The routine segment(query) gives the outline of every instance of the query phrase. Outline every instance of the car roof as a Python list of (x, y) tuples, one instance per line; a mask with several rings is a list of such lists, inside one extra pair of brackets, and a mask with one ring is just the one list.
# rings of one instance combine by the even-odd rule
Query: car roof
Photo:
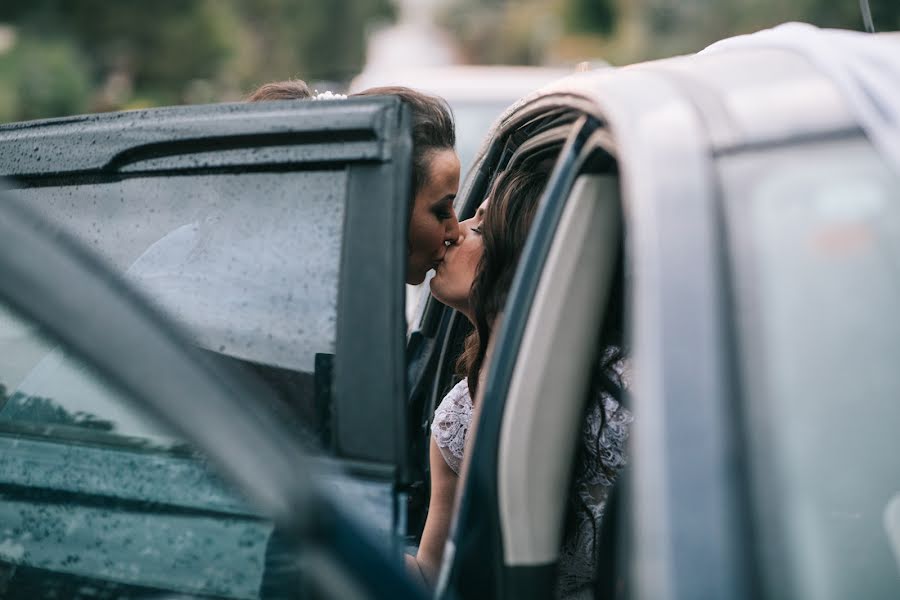
[[(807, 55), (795, 48), (760, 45), (756, 47), (739, 47), (642, 63), (620, 68), (607, 68), (574, 74), (545, 86), (509, 109), (502, 118), (502, 123), (514, 117), (530, 104), (545, 102), (555, 97), (562, 103), (584, 101), (598, 117), (603, 118), (617, 87), (630, 85), (639, 86), (650, 77), (661, 80), (694, 105), (708, 129), (714, 149), (718, 150), (821, 135), (827, 132), (858, 130), (862, 128), (859, 113), (848, 99), (847, 90), (836, 83), (836, 79)], [(896, 47), (900, 58), (900, 33), (878, 35), (877, 42)], [(894, 113), (900, 113), (900, 98), (889, 97), (880, 100), (891, 104)]]

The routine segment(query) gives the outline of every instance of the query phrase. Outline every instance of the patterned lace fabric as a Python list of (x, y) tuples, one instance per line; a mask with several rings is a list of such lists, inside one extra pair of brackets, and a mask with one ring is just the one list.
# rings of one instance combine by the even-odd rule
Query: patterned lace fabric
[[(576, 466), (574, 490), (577, 496), (574, 500), (573, 520), (575, 526), (570, 528), (563, 542), (560, 555), (556, 597), (567, 599), (592, 597), (594, 562), (593, 556), (595, 537), (598, 532), (608, 497), (616, 475), (626, 463), (626, 442), (633, 416), (609, 394), (601, 393), (606, 419), (604, 427), (599, 403), (594, 404), (589, 411), (582, 428), (579, 452), (582, 458)], [(463, 455), (466, 435), (474, 408), (465, 378), (450, 390), (436, 410), (432, 425), (432, 434), (447, 464), (458, 474)], [(624, 364), (620, 362), (613, 367), (628, 387)]]
[(467, 383), (467, 379), (463, 379), (450, 390), (436, 409), (431, 428), (432, 434), (444, 459), (453, 471), (458, 474), (462, 460), (466, 437), (473, 410), (473, 405)]
[(592, 597), (595, 537), (599, 532), (608, 497), (617, 474), (626, 463), (626, 442), (633, 418), (630, 412), (609, 395), (602, 393), (603, 409), (606, 414), (606, 422), (601, 431), (602, 419), (599, 403), (592, 405), (583, 424), (579, 451), (583, 454), (575, 468), (575, 492), (573, 517), (575, 525), (564, 539), (560, 553), (557, 584), (557, 598), (567, 598)]

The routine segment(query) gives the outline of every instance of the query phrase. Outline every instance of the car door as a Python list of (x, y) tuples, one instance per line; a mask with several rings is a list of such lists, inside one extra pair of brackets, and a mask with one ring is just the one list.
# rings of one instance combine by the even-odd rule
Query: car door
[[(713, 231), (708, 224), (713, 199), (706, 134), (694, 108), (668, 81), (651, 70), (605, 71), (571, 78), (510, 117), (510, 124), (553, 101), (582, 116), (570, 132), (535, 220), (510, 293), (485, 384), (477, 430), (451, 544), (442, 569), (443, 593), (475, 598), (487, 586), (495, 597), (545, 597), (556, 590), (576, 442), (603, 332), (623, 316), (611, 314), (610, 297), (627, 297), (628, 348), (638, 374), (626, 402), (635, 394), (663, 394), (712, 403), (718, 400), (724, 371), (678, 364), (680, 333), (698, 345), (697, 359), (722, 360), (708, 343), (719, 338), (709, 327), (711, 288)], [(717, 476), (731, 455), (704, 452), (722, 431), (703, 429), (678, 450), (698, 462), (691, 471), (708, 474), (711, 486), (693, 489), (688, 479), (676, 483), (687, 520), (674, 524), (686, 549), (701, 536), (710, 543), (683, 565), (679, 554), (679, 579), (690, 589), (731, 589), (743, 573), (731, 571), (739, 554), (714, 553), (719, 543), (739, 540), (726, 515), (706, 508), (735, 490)], [(619, 489), (618, 507), (594, 536), (608, 596), (643, 584), (640, 594), (665, 580), (662, 574), (641, 576), (659, 565), (652, 552), (661, 550), (655, 501), (664, 479), (650, 477), (635, 484), (648, 487)], [(673, 226), (691, 230), (681, 245), (664, 256), (680, 267), (661, 270), (657, 250)], [(715, 565), (716, 578), (690, 576), (703, 565)], [(655, 417), (642, 441), (647, 445), (662, 426)], [(609, 538), (627, 522), (628, 536), (607, 546)], [(695, 252), (702, 260), (686, 264), (683, 252)], [(647, 427), (634, 401), (636, 428)], [(696, 321), (684, 319), (683, 307), (690, 306)], [(698, 285), (683, 287), (683, 281), (694, 274)], [(703, 418), (717, 419), (723, 407), (719, 406)], [(666, 428), (679, 421), (666, 411)], [(659, 341), (673, 346), (662, 352)]]
[(795, 144), (784, 144), (722, 158), (718, 165), (723, 184), (732, 278), (729, 283), (736, 292), (732, 315), (736, 372), (742, 383), (735, 412), (746, 442), (741, 454), (750, 511), (747, 518), (754, 533), (760, 598), (837, 598), (857, 594), (877, 600), (900, 595), (900, 457), (896, 433), (900, 423), (900, 407), (896, 401), (900, 380), (894, 363), (900, 341), (897, 320), (892, 317), (898, 306), (895, 266), (900, 255), (897, 244), (900, 174), (864, 135), (839, 134)]
[[(888, 240), (896, 217), (886, 201), (896, 189), (896, 176), (873, 147), (879, 136), (860, 132), (865, 124), (846, 90), (802, 53), (771, 47), (682, 58), (646, 65), (644, 73), (661, 87), (646, 112), (633, 111), (632, 129), (618, 128), (621, 165), (639, 159), (646, 185), (631, 181), (626, 201), (634, 279), (630, 319), (636, 372), (633, 393), (636, 432), (616, 554), (625, 557), (617, 576), (627, 584), (623, 598), (839, 597), (859, 593), (872, 598), (895, 596), (898, 578), (886, 518), (898, 485), (896, 453), (877, 449), (869, 441), (889, 439), (898, 422), (894, 403), (885, 400), (897, 386), (880, 359), (894, 343), (888, 323), (876, 324), (896, 297), (881, 284), (887, 279), (880, 271), (896, 254)], [(842, 376), (847, 363), (866, 370), (877, 383), (866, 394), (854, 395)], [(847, 397), (870, 417), (855, 435), (831, 441), (845, 422)], [(678, 142), (662, 145), (652, 131), (659, 126)], [(868, 241), (842, 245), (853, 230)], [(830, 206), (852, 206), (859, 210), (830, 212)], [(634, 107), (646, 91), (633, 89)], [(844, 349), (866, 339), (849, 357)], [(866, 456), (867, 466), (856, 474), (860, 456)], [(848, 78), (862, 88), (873, 80)], [(865, 294), (865, 309), (851, 298)], [(856, 64), (863, 74), (871, 65)]]
[[(336, 597), (417, 597), (417, 591), (406, 584), (400, 562), (354, 524), (316, 489), (304, 443), (285, 416), (274, 391), (257, 378), (209, 359), (190, 334), (147, 303), (140, 292), (65, 233), (4, 193), (0, 205), (0, 337), (7, 349), (0, 362), (3, 395), (0, 407), (0, 444), (2, 448), (0, 579), (4, 598)], [(22, 376), (36, 353), (49, 361)], [(67, 372), (67, 386), (56, 385), (59, 372)]]
[[(628, 469), (600, 533), (596, 596), (622, 598), (710, 598), (896, 596), (897, 514), (895, 369), (885, 357), (895, 355), (896, 327), (886, 316), (897, 303), (894, 284), (896, 168), (836, 85), (798, 53), (767, 49), (687, 57), (586, 76), (562, 88), (595, 100), (581, 140), (598, 135), (589, 131), (608, 127), (609, 143), (596, 145), (616, 163), (606, 174), (619, 178), (588, 193), (595, 205), (621, 203), (628, 343), (633, 369), (629, 399), (635, 417)], [(573, 135), (556, 165), (513, 285), (486, 379), (460, 507), (443, 566), (441, 594), (465, 597), (547, 597), (559, 564), (561, 496), (573, 462), (561, 447), (572, 442), (573, 410), (591, 370), (576, 367), (587, 341), (610, 317), (584, 312), (580, 301), (603, 290), (603, 248), (594, 247), (594, 268), (570, 280), (564, 257), (573, 263), (597, 241), (573, 228), (571, 220), (597, 167), (575, 159), (578, 135)], [(603, 238), (612, 215), (595, 206), (581, 217)], [(848, 410), (862, 421), (851, 425)], [(893, 97), (876, 100), (893, 107)]]
[[(285, 421), (294, 422), (325, 460), (336, 460), (359, 478), (334, 484), (346, 496), (362, 499), (363, 513), (387, 535), (393, 528), (392, 491), (409, 484), (406, 438), (404, 359), (403, 284), (410, 175), (410, 142), (407, 110), (394, 98), (283, 102), (167, 108), (0, 126), (0, 173), (9, 177), (12, 192), (59, 229), (68, 231), (121, 272), (165, 312), (183, 324), (211, 361), (257, 374), (275, 388)], [(22, 353), (21, 377), (54, 374), (57, 387), (69, 387), (79, 374), (55, 367), (54, 358), (26, 348)]]
[[(461, 219), (470, 218), (487, 193), (498, 164), (506, 165), (531, 161), (535, 163), (555, 160), (580, 114), (579, 104), (551, 96), (540, 101), (512, 117), (512, 122), (504, 125), (496, 136), (486, 141), (485, 154), (479, 160), (461, 189), (458, 210)], [(432, 417), (443, 396), (459, 379), (455, 364), (462, 349), (464, 337), (472, 329), (466, 317), (430, 298), (426, 292), (418, 315), (411, 327), (408, 346), (409, 365), (411, 430), (424, 432), (412, 439), (428, 442)], [(426, 516), (426, 494), (421, 494), (422, 501), (409, 504), (410, 532), (420, 531)], [(427, 454), (427, 446), (422, 445), (420, 452)], [(521, 151), (515, 152), (521, 146)]]
[[(476, 404), (479, 408), (477, 436), (471, 448), (465, 485), (442, 575), (443, 593), (475, 598), (486, 586), (494, 597), (546, 597), (553, 594), (560, 540), (560, 524), (564, 516), (570, 470), (558, 467), (572, 462), (581, 421), (590, 369), (597, 355), (595, 348), (609, 300), (621, 236), (617, 178), (600, 123), (576, 105), (549, 96), (538, 113), (549, 125), (516, 146), (498, 168), (528, 168), (530, 161), (555, 160), (555, 166), (541, 201), (509, 295), (484, 387)], [(567, 117), (559, 120), (561, 106)]]
[[(760, 50), (741, 57), (747, 67), (737, 89), (714, 86), (723, 111), (754, 143), (716, 143), (715, 158), (719, 214), (709, 218), (718, 228), (720, 270), (714, 274), (725, 293), (720, 304), (726, 326), (722, 349), (731, 362), (723, 373), (732, 392), (719, 402), (724, 418), (718, 426), (719, 437), (734, 439), (731, 472), (718, 478), (733, 490), (720, 507), (740, 516), (733, 547), (743, 554), (754, 597), (781, 598), (895, 597), (900, 591), (896, 517), (900, 465), (895, 440), (900, 418), (895, 400), (899, 381), (891, 358), (897, 354), (898, 329), (892, 315), (896, 307), (898, 155), (885, 141), (896, 139), (898, 104), (886, 73), (900, 70), (895, 39), (868, 37), (863, 48), (843, 47), (850, 62), (847, 80), (798, 53), (771, 56)], [(724, 56), (697, 69), (695, 81), (713, 80), (739, 58)], [(852, 100), (860, 92), (880, 110), (869, 114)], [(870, 71), (876, 49), (888, 57), (881, 70)], [(813, 90), (814, 94), (797, 103), (798, 90)], [(763, 114), (767, 127), (747, 127)], [(745, 102), (766, 95), (766, 102)]]

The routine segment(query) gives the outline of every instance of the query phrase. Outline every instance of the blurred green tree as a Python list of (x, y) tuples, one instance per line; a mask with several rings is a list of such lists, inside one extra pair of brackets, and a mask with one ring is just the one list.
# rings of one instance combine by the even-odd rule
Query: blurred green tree
[(88, 108), (91, 89), (89, 64), (71, 43), (64, 40), (54, 39), (38, 41), (25, 36), (11, 52), (0, 56), (0, 81), (5, 82), (0, 87), (0, 121), (34, 119), (48, 116), (75, 114), (83, 112)]
[[(1, 0), (0, 22), (14, 25), (18, 40), (15, 48), (0, 57), (0, 119), (9, 120), (70, 114), (74, 111), (101, 110), (202, 101), (237, 100), (261, 82), (291, 77), (345, 81), (361, 69), (364, 57), (366, 26), (374, 19), (390, 19), (393, 15), (391, 0), (156, 0), (115, 0)], [(25, 101), (23, 82), (31, 76), (31, 95), (45, 100), (36, 104)], [(22, 65), (40, 63), (40, 76), (27, 75)], [(71, 93), (68, 104), (61, 101)], [(72, 76), (63, 76), (70, 67)], [(12, 95), (8, 89), (22, 90)]]
[[(833, 27), (855, 29), (859, 30), (863, 29), (863, 23), (859, 1), (845, 0), (838, 2), (834, 0), (806, 0), (804, 6), (805, 12), (808, 16), (808, 21), (822, 27)], [(900, 2), (896, 0), (869, 0), (869, 4), (876, 30), (889, 31), (900, 29)]]
[[(615, 8), (614, 29), (605, 37), (602, 47), (608, 59), (617, 64), (695, 52), (715, 41), (735, 35), (749, 33), (790, 21), (803, 21), (822, 27), (833, 27), (857, 30), (863, 29), (859, 0), (794, 0), (787, 2), (780, 0), (614, 0)], [(900, 29), (900, 0), (869, 0), (876, 28), (883, 31)], [(569, 2), (588, 3), (588, 0), (565, 0)]]
[(0, 8), (0, 19), (13, 23), (27, 36), (35, 40), (49, 37), (65, 40), (78, 49), (83, 56), (89, 57), (92, 80), (97, 89), (96, 108), (113, 108), (115, 104), (129, 101), (132, 91), (150, 96), (159, 102), (173, 102), (179, 99), (182, 85), (195, 78), (214, 78), (235, 48), (233, 41), (233, 27), (229, 30), (227, 4), (206, 0), (197, 1), (171, 0), (152, 3), (138, 0), (118, 0), (112, 3), (101, 0), (33, 0), (29, 2), (11, 0)]
[[(446, 5), (439, 17), (439, 23), (457, 37), (464, 61), (476, 64), (511, 64), (536, 65), (546, 62), (548, 48), (566, 27), (580, 27), (580, 20), (577, 14), (578, 8), (571, 8), (573, 0), (555, 0), (548, 2), (541, 0), (457, 0)], [(590, 0), (584, 0), (584, 4), (590, 4)]]
[[(14, 26), (16, 42), (11, 49), (0, 49), (0, 122), (162, 104), (237, 100), (263, 82), (292, 77), (303, 78), (314, 84), (318, 81), (346, 82), (363, 67), (366, 29), (374, 22), (394, 19), (393, 0), (110, 0), (0, 0), (0, 23)], [(859, 0), (553, 0), (449, 0), (441, 20), (459, 40), (469, 62), (527, 64), (605, 58), (617, 64), (695, 51), (716, 40), (795, 19), (822, 26), (862, 29)], [(900, 30), (900, 0), (869, 0), (877, 30)]]
[(614, 0), (568, 0), (565, 9), (567, 22), (569, 30), (579, 33), (592, 32), (590, 33), (611, 34), (615, 27), (617, 11)]
[(331, 0), (324, 2), (317, 0), (232, 0), (240, 21), (253, 41), (255, 54), (261, 58), (251, 71), (258, 83), (293, 76), (313, 81), (318, 80), (347, 81), (363, 67), (367, 27), (374, 22), (394, 19), (392, 0)]

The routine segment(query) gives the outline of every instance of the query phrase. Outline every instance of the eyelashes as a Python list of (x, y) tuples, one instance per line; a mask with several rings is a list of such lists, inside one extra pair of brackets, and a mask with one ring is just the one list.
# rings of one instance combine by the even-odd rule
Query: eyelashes
[(453, 208), (453, 204), (454, 198), (451, 196), (446, 196), (432, 205), (431, 210), (433, 215), (440, 221), (444, 221), (455, 218), (455, 212)]
[(453, 218), (455, 214), (452, 207), (452, 204), (448, 203), (444, 203), (436, 205), (432, 208), (432, 212), (438, 220), (444, 221)]

